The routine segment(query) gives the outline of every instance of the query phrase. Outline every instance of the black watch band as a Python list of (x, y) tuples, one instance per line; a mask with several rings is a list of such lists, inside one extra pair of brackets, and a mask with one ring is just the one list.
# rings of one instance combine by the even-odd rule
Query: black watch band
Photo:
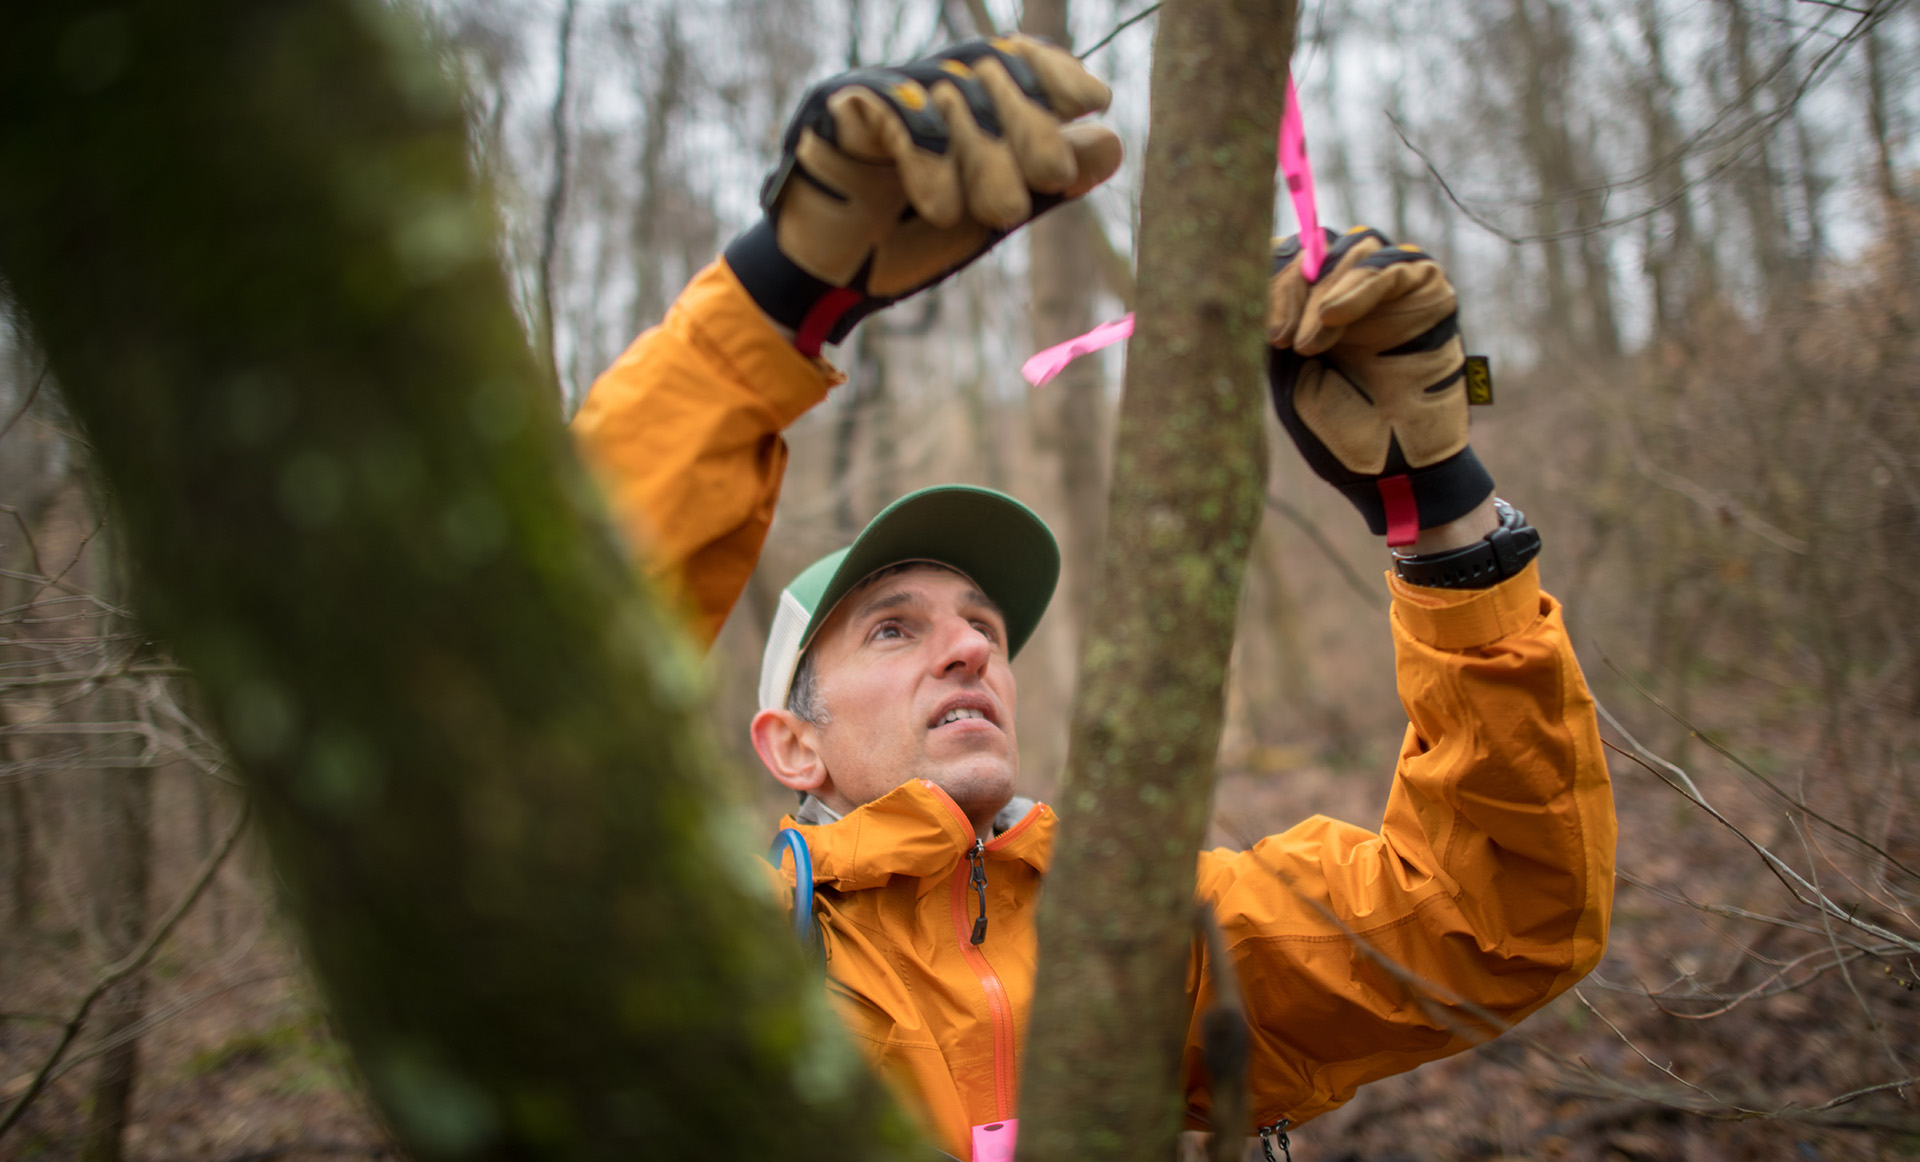
[(1454, 589), (1486, 589), (1519, 573), (1540, 551), (1541, 543), (1538, 531), (1526, 523), (1524, 514), (1503, 500), (1497, 498), (1493, 501), (1500, 520), (1499, 526), (1483, 540), (1462, 548), (1432, 554), (1395, 556), (1395, 575), (1402, 581), (1422, 587)]

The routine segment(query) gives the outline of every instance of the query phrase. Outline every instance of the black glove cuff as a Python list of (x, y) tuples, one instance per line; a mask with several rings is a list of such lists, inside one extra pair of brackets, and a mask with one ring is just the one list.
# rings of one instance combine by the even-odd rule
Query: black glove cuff
[(1466, 547), (1439, 553), (1395, 557), (1395, 574), (1402, 581), (1423, 587), (1457, 589), (1489, 588), (1521, 572), (1539, 553), (1542, 539), (1536, 529), (1526, 523), (1524, 514), (1503, 500), (1494, 501), (1500, 520), (1499, 526), (1484, 539)]
[[(773, 222), (765, 218), (732, 241), (723, 252), (725, 261), (758, 306), (772, 319), (795, 332), (794, 345), (804, 356), (818, 356), (822, 342), (840, 343), (860, 320), (889, 303), (850, 288), (833, 286), (802, 269), (780, 250)], [(864, 283), (866, 270), (858, 272), (853, 282)]]
[(1494, 492), (1494, 481), (1470, 446), (1451, 457), (1424, 468), (1407, 470), (1337, 483), (1337, 487), (1364, 516), (1373, 535), (1388, 535), (1390, 544), (1410, 544), (1420, 530), (1444, 524), (1468, 514)]

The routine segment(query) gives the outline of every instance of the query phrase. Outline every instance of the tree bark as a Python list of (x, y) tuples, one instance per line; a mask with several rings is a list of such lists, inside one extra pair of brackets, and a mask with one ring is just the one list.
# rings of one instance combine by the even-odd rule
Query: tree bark
[(570, 68), (576, 0), (564, 0), (556, 33), (556, 85), (548, 126), (552, 151), (551, 170), (543, 207), (537, 273), (538, 316), (536, 333), (547, 372), (568, 413), (573, 403), (559, 368), (556, 346), (555, 268), (559, 254), (561, 221), (567, 200), (571, 142), (566, 118), (570, 87)]
[[(1104, 455), (1107, 429), (1104, 401), (1106, 382), (1099, 359), (1082, 358), (1068, 365), (1055, 380), (1033, 393), (1044, 449), (1054, 453), (1062, 515), (1062, 585), (1054, 603), (1055, 617), (1065, 613), (1073, 634), (1068, 647), (1076, 652), (1086, 618), (1103, 535), (1106, 510)], [(1042, 349), (1084, 333), (1093, 327), (1096, 293), (1103, 280), (1093, 245), (1091, 209), (1083, 204), (1038, 218), (1026, 229), (1029, 252), (1028, 270), (1034, 350)], [(1021, 17), (1021, 31), (1071, 48), (1069, 0), (1026, 0)]]
[(457, 99), (404, 11), (345, 0), (215, 0), (186, 7), (154, 1), (113, 7), (14, 5), (0, 21), (0, 276), (35, 327), (103, 471), (130, 547), (143, 621), (192, 667), (243, 774), (332, 1014), (404, 1148), (418, 1159), (752, 1156), (829, 1159), (903, 1157), (915, 1136), (849, 1045), (771, 902), (729, 781), (703, 735), (699, 666), (677, 627), (637, 585), (561, 427), (490, 246), (494, 216), (474, 187)]
[[(96, 854), (95, 921), (104, 939), (109, 964), (127, 956), (145, 940), (151, 857), (153, 769), (137, 765), (122, 767), (108, 766), (91, 773), (96, 780), (103, 809), (101, 844)], [(101, 1004), (96, 1036), (109, 1047), (100, 1058), (93, 1076), (88, 1117), (80, 1152), (81, 1162), (120, 1162), (138, 1068), (140, 1040), (134, 1031), (145, 1014), (147, 974), (137, 971), (115, 986)], [(132, 718), (125, 691), (113, 690), (100, 701), (121, 718)]]
[(1059, 792), (1061, 840), (1042, 907), (1040, 961), (1023, 1107), (1022, 1159), (1166, 1159), (1172, 1155), (1183, 1105), (1177, 1079), (1189, 1011), (1183, 987), (1191, 949), (1195, 860), (1210, 815), (1213, 765), (1222, 723), (1222, 695), (1247, 552), (1259, 525), (1265, 469), (1264, 317), (1275, 166), (1274, 144), (1293, 29), (1293, 4), (1260, 0), (1172, 0), (1161, 12), (1152, 81), (1152, 118), (1142, 203), (1137, 321), (1119, 420), (1103, 570), (1095, 589), (1072, 725), (1068, 769)]
[[(1749, 244), (1762, 306), (1770, 316), (1785, 301), (1791, 283), (1788, 238), (1779, 196), (1781, 186), (1768, 133), (1754, 143), (1751, 158), (1728, 172), (1737, 198), (1743, 209), (1750, 237)], [(1762, 33), (1758, 32), (1742, 0), (1719, 0), (1726, 24), (1725, 45), (1730, 56), (1734, 93), (1727, 106), (1757, 123), (1766, 115), (1766, 87), (1754, 54), (1765, 47)]]

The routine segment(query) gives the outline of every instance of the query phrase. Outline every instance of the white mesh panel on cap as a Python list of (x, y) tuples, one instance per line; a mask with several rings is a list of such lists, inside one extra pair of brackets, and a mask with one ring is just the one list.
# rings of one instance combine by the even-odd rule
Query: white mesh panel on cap
[(799, 644), (810, 621), (810, 614), (790, 592), (783, 591), (769, 634), (763, 660), (759, 684), (759, 709), (784, 709), (799, 655)]

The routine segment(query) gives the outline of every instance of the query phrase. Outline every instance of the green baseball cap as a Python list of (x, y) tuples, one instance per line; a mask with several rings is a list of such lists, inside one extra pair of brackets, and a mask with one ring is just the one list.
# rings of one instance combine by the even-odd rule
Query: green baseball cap
[(965, 485), (940, 485), (917, 490), (899, 498), (877, 515), (848, 547), (823, 557), (801, 572), (782, 592), (764, 653), (758, 693), (760, 709), (784, 708), (799, 659), (838, 603), (867, 577), (890, 566), (917, 561), (936, 563), (963, 573), (999, 606), (1006, 622), (1009, 658), (1017, 654), (1039, 624), (1056, 586), (1060, 567), (1059, 549), (1047, 525), (1022, 502), (995, 490)]

